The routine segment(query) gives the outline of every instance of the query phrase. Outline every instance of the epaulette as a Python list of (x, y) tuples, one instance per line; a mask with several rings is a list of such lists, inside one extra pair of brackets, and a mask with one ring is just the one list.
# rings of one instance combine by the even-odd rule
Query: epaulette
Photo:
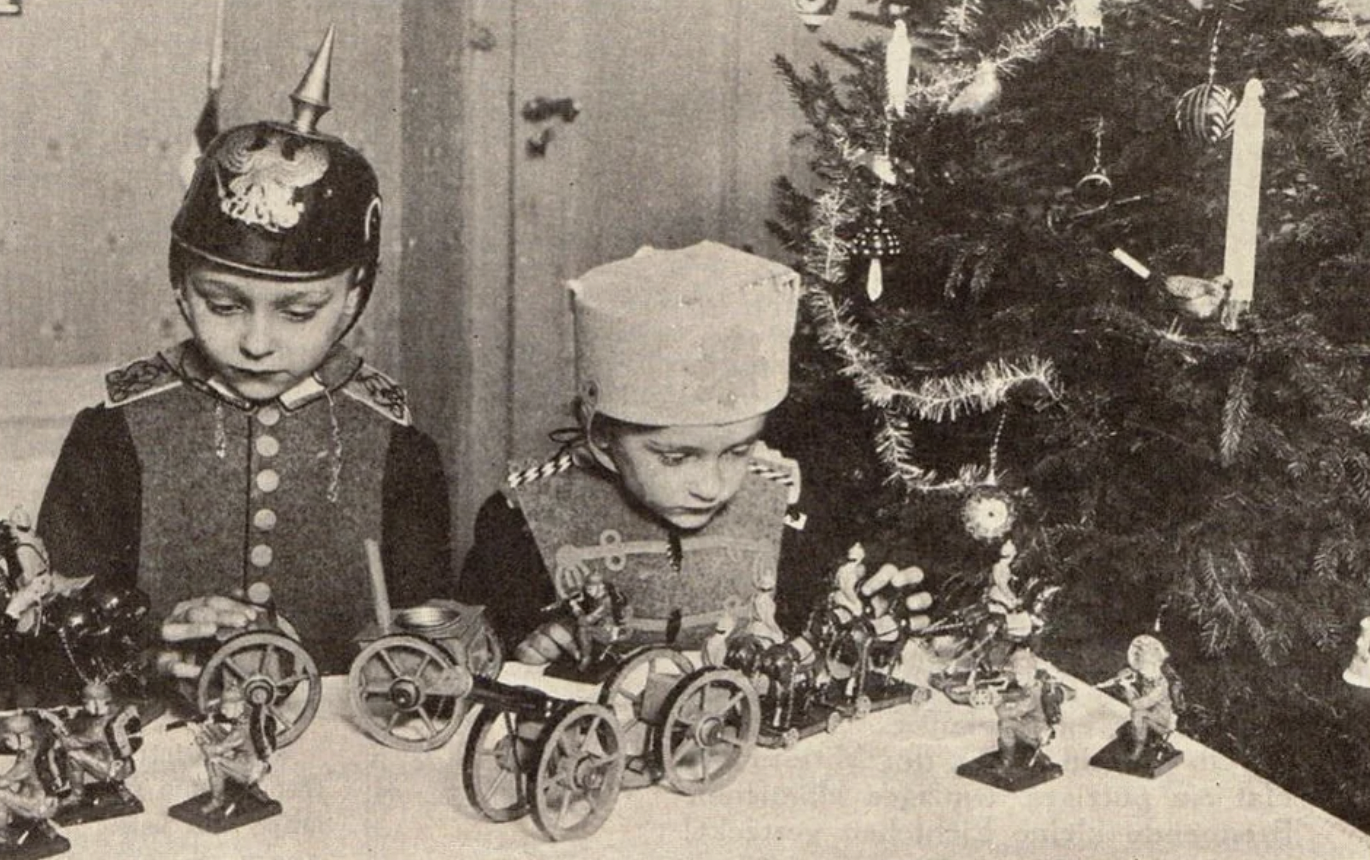
[(363, 363), (342, 388), (343, 392), (357, 401), (371, 408), (394, 422), (406, 426), (412, 423), (405, 390), (399, 383), (368, 364)]
[(749, 472), (764, 479), (781, 485), (786, 488), (788, 510), (785, 517), (785, 523), (788, 527), (803, 531), (807, 522), (807, 515), (797, 509), (801, 493), (800, 467), (797, 461), (787, 457), (760, 443), (748, 465)]
[(791, 505), (797, 503), (800, 490), (800, 482), (798, 464), (792, 460), (785, 460), (781, 462), (753, 458), (748, 465), (748, 469), (751, 473), (768, 480), (785, 486), (789, 495), (788, 501)]
[(106, 390), (105, 405), (111, 407), (123, 406), (167, 390), (180, 387), (184, 382), (160, 355), (139, 359), (107, 372), (104, 377)]
[(541, 480), (566, 471), (574, 464), (574, 452), (568, 449), (560, 453), (551, 459), (539, 464), (519, 469), (511, 469), (506, 480), (506, 486), (510, 489), (514, 489), (534, 481)]

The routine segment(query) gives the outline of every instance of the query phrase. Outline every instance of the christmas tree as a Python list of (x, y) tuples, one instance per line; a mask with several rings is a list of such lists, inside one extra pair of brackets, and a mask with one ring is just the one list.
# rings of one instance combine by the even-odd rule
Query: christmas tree
[(834, 438), (828, 456), (845, 460), (847, 478), (883, 480), (884, 495), (853, 490), (851, 499), (882, 499), (853, 513), (922, 560), (950, 610), (989, 570), (984, 551), (948, 545), (944, 514), (996, 494), (1011, 501), (1021, 570), (1060, 584), (1047, 655), (1084, 675), (1092, 658), (1112, 668), (1128, 637), (1155, 629), (1175, 650), (1192, 705), (1181, 728), (1363, 828), (1370, 829), (1370, 759), (1363, 736), (1368, 707), (1340, 680), (1360, 618), (1370, 610), (1370, 293), (1370, 37), (1345, 0), (946, 0), (908, 4), (848, 0), (844, 12), (867, 23), (867, 41), (824, 45), (826, 60), (808, 69), (775, 59), (806, 120), (812, 175), (780, 180), (775, 231), (793, 253), (806, 280), (808, 351), (801, 365), (799, 403), (825, 409), (855, 392), (853, 413), (870, 433), (867, 451)]

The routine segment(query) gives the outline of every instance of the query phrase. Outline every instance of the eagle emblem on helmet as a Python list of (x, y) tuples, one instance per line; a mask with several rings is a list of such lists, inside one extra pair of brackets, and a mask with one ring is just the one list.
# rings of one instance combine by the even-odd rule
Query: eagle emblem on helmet
[[(274, 233), (285, 232), (298, 223), (304, 211), (304, 203), (296, 199), (298, 190), (317, 182), (329, 169), (329, 155), (325, 146), (278, 133), (248, 127), (230, 135), (216, 154), (216, 172), (221, 210), (227, 215), (246, 224), (258, 226)], [(233, 176), (225, 186), (224, 171)]]

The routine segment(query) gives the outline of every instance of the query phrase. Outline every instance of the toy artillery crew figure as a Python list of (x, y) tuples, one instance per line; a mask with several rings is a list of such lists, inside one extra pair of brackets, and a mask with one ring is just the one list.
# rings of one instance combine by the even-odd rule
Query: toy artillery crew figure
[(59, 744), (66, 754), (66, 773), (71, 792), (61, 801), (59, 812), (53, 817), (59, 824), (71, 825), (143, 812), (142, 803), (125, 787), (124, 782), (135, 770), (133, 755), (141, 746), (141, 721), (136, 707), (131, 705), (113, 706), (111, 690), (107, 683), (97, 680), (87, 684), (83, 690), (83, 708), (65, 720), (50, 711)]
[(1140, 635), (1131, 642), (1127, 654), (1128, 668), (1097, 687), (1119, 687), (1130, 708), (1130, 721), (1119, 727), (1116, 737), (1090, 759), (1090, 763), (1098, 767), (1151, 778), (1158, 777), (1183, 762), (1183, 754), (1168, 742), (1177, 724), (1176, 710), (1183, 706), (1180, 681), (1168, 664), (1168, 652), (1159, 640), (1149, 635)]
[(547, 608), (562, 615), (542, 625), (517, 646), (515, 654), (518, 661), (534, 665), (550, 662), (556, 664), (561, 657), (569, 657), (574, 665), (574, 671), (564, 668), (561, 674), (568, 674), (578, 678), (598, 677), (603, 672), (592, 672), (592, 668), (605, 654), (605, 647), (616, 641), (623, 635), (629, 612), (628, 602), (616, 586), (606, 581), (601, 571), (593, 570), (587, 576), (582, 588)]
[(220, 701), (219, 712), (211, 719), (194, 724), (197, 744), (201, 750), (211, 790), (172, 807), (169, 812), (171, 816), (211, 832), (223, 832), (279, 814), (282, 808), (280, 803), (270, 798), (259, 786), (259, 781), (272, 770), (268, 760), (274, 750), (276, 733), (273, 719), (265, 707), (259, 704), (248, 705), (240, 688), (227, 687)]
[(1021, 649), (1012, 654), (1008, 659), (1009, 680), (994, 706), (998, 719), (998, 749), (957, 767), (957, 774), (1009, 791), (1020, 791), (1062, 776), (1063, 769), (1044, 754), (1044, 747), (1055, 737), (1055, 727), (1061, 719), (1061, 706), (1071, 691), (1039, 668), (1031, 650)]
[(51, 826), (50, 819), (58, 811), (59, 794), (64, 788), (59, 756), (33, 716), (26, 712), (6, 717), (0, 727), (5, 747), (17, 751), (16, 763), (0, 778), (0, 858), (29, 860), (58, 854), (70, 849), (70, 843)]

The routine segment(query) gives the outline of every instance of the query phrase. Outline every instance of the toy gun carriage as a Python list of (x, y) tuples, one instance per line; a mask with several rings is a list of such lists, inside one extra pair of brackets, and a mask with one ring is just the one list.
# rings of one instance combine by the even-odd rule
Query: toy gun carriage
[(260, 583), (249, 588), (246, 598), (220, 596), (208, 598), (222, 607), (255, 607), (259, 612), (255, 621), (238, 631), (199, 647), (205, 658), (197, 679), (176, 682), (180, 692), (200, 715), (217, 713), (225, 689), (238, 687), (249, 706), (262, 707), (271, 717), (275, 733), (274, 746), (284, 747), (299, 739), (315, 717), (322, 697), (322, 680), (315, 661), (301, 643), (298, 633), (290, 622), (275, 610), (268, 587)]
[(622, 725), (608, 706), (557, 698), (534, 688), (506, 685), (456, 666), (449, 672), (458, 701), (479, 707), (467, 738), (462, 763), (463, 790), (472, 807), (491, 822), (516, 821), (531, 813), (537, 827), (553, 841), (587, 837), (597, 831), (612, 812), (623, 784), (626, 758)]

